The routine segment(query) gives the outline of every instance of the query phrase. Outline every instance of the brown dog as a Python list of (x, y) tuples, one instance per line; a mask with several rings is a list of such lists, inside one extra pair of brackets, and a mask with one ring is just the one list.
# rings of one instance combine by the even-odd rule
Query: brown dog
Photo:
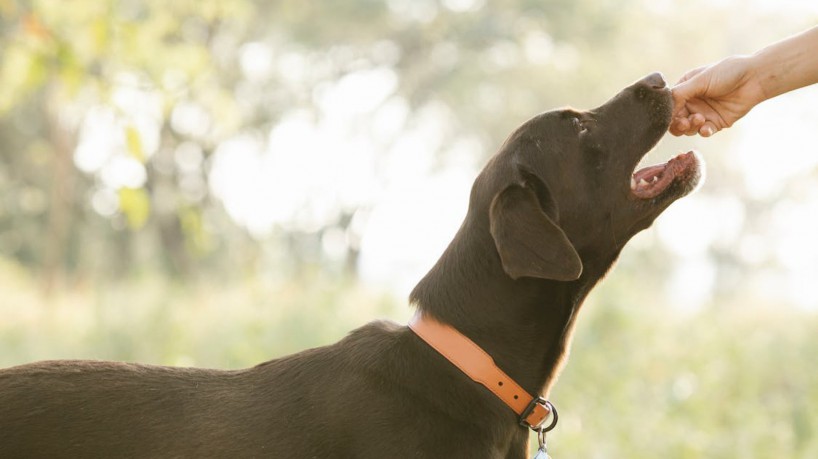
[[(517, 415), (484, 387), (468, 378), (405, 326), (377, 321), (356, 330), (340, 342), (237, 371), (225, 371), (89, 361), (60, 361), (33, 363), (0, 371), (0, 458), (158, 457), (389, 458), (525, 458), (529, 431), (517, 423)], [(678, 156), (667, 163), (632, 172), (640, 160), (665, 133), (671, 117), (671, 95), (661, 75), (653, 74), (623, 90), (603, 106), (585, 113), (568, 109), (542, 113), (516, 129), (474, 182), (466, 219), (445, 253), (411, 293), (411, 302), (423, 313), (455, 327), (489, 353), (497, 364), (530, 394), (547, 393), (554, 382), (567, 347), (580, 305), (593, 286), (604, 276), (628, 240), (651, 223), (670, 203), (694, 189), (700, 177), (699, 162), (693, 153)]]

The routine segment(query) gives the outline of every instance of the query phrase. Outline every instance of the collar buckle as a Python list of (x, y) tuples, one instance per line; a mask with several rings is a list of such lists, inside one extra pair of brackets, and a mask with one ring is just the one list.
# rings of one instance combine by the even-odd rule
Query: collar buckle
[[(532, 399), (520, 415), (519, 420), (520, 425), (541, 433), (547, 432), (553, 429), (556, 425), (558, 421), (558, 413), (554, 405), (549, 401), (540, 396), (537, 396)], [(529, 417), (538, 406), (543, 408), (548, 411), (546, 412), (551, 414), (552, 420), (550, 424), (544, 427), (545, 422), (548, 418), (547, 414), (537, 423), (532, 425), (528, 420)]]

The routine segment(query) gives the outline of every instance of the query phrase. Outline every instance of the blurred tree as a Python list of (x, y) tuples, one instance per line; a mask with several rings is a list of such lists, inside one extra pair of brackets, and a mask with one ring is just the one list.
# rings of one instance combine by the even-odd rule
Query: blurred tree
[[(168, 5), (158, 2), (80, 2), (67, 9), (57, 1), (3, 2), (2, 62), (0, 100), (4, 149), (1, 160), (11, 173), (1, 185), (8, 188), (0, 249), (41, 270), (48, 287), (58, 273), (83, 271), (93, 265), (102, 272), (132, 264), (135, 240), (142, 233), (157, 233), (158, 250), (148, 257), (163, 256), (166, 267), (181, 275), (190, 272), (189, 257), (200, 255), (205, 248), (202, 220), (205, 183), (196, 183), (198, 195), (179, 188), (182, 172), (174, 168), (173, 149), (194, 136), (175, 132), (169, 124), (175, 108), (195, 99), (219, 106), (229, 105), (230, 93), (215, 74), (218, 68), (210, 51), (214, 38), (225, 30), (233, 37), (246, 17), (245, 2), (178, 2)], [(51, 190), (41, 206), (25, 214), (26, 190)], [(105, 246), (95, 253), (86, 254), (92, 240)], [(210, 148), (219, 137), (203, 138), (201, 148)], [(201, 166), (190, 174), (204, 181), (206, 174)], [(102, 254), (119, 254), (106, 260), (93, 260)], [(28, 231), (19, 224), (36, 220)]]
[[(673, 8), (634, 1), (424, 0), (347, 0), (338, 2), (186, 1), (76, 1), (71, 8), (49, 0), (15, 1), (0, 1), (3, 59), (0, 68), (0, 162), (4, 209), (0, 216), (0, 251), (42, 272), (47, 286), (62, 272), (76, 276), (119, 275), (156, 267), (183, 277), (200, 272), (224, 275), (262, 268), (271, 261), (265, 244), (285, 254), (296, 273), (318, 264), (338, 264), (347, 275), (355, 275), (358, 246), (347, 244), (344, 257), (327, 255), (327, 241), (341, 233), (353, 241), (361, 237), (353, 216), (372, 205), (373, 196), (352, 202), (339, 202), (305, 227), (281, 222), (254, 231), (224, 209), (212, 182), (215, 155), (229, 143), (245, 139), (260, 153), (270, 149), (271, 133), (294, 114), (306, 113), (314, 123), (337, 121), (326, 107), (326, 96), (350, 77), (377, 71), (395, 81), (373, 105), (347, 117), (360, 125), (378, 126), (378, 109), (393, 103), (405, 107), (406, 115), (397, 132), (383, 136), (375, 143), (374, 176), (383, 176), (401, 133), (434, 112), (442, 134), (432, 153), (442, 155), (465, 138), (477, 157), (488, 156), (514, 126), (538, 111), (571, 103), (583, 108), (599, 104), (629, 81), (659, 67), (678, 74), (690, 63), (705, 62), (737, 48), (736, 35), (712, 13), (693, 22), (677, 19), (695, 17), (703, 2), (690, 2)], [(695, 26), (697, 41), (709, 43), (707, 48), (689, 45), (690, 29)], [(742, 19), (741, 30), (752, 29), (750, 21), (770, 22), (760, 17)], [(758, 43), (782, 33), (767, 26)], [(326, 196), (306, 197), (303, 208), (309, 209)], [(661, 257), (661, 250), (654, 246), (644, 255)]]

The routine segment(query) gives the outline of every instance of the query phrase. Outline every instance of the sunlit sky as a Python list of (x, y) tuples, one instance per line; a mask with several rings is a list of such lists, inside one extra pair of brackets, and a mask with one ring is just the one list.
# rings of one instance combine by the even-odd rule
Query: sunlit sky
[[(339, 209), (360, 209), (353, 220), (354, 229), (362, 234), (360, 268), (363, 281), (405, 296), (448, 244), (465, 215), (470, 187), (485, 158), (484, 145), (465, 136), (446, 143), (448, 151), (440, 151), (453, 115), (446, 107), (430, 106), (410, 115), (408, 104), (394, 93), (400, 77), (389, 67), (354, 72), (313, 92), (321, 115), (298, 111), (290, 113), (265, 135), (240, 135), (220, 145), (212, 158), (210, 184), (232, 218), (260, 238), (276, 227), (313, 231), (337, 219)], [(633, 244), (646, 243), (639, 238), (656, 237), (678, 257), (667, 296), (681, 307), (696, 308), (710, 299), (716, 278), (708, 253), (714, 244), (730, 248), (746, 263), (759, 266), (759, 279), (748, 279), (745, 284), (758, 296), (772, 300), (784, 299), (809, 309), (818, 307), (818, 189), (803, 186), (795, 198), (775, 206), (770, 233), (739, 236), (747, 218), (739, 197), (711, 179), (705, 182), (701, 191), (674, 204), (649, 231), (650, 235), (637, 237)], [(818, 159), (818, 87), (809, 87), (761, 104), (731, 130), (732, 140), (728, 151), (712, 151), (713, 139), (690, 138), (690, 148), (697, 148), (707, 161), (728, 162), (739, 173), (754, 199), (774, 198), (778, 192), (816, 170)], [(140, 133), (146, 154), (157, 152), (160, 101), (149, 92), (126, 84), (114, 94), (115, 108), (94, 108), (83, 120), (75, 162), (82, 171), (99, 174), (104, 184), (92, 198), (93, 207), (104, 216), (116, 213), (116, 187), (142, 185), (146, 178), (142, 165), (125, 151), (114, 109), (124, 109), (133, 114), (130, 122)], [(271, 51), (258, 42), (244, 46), (241, 67), (247, 78), (263, 78), (276, 64), (289, 66), (286, 73), (297, 77), (307, 64), (296, 56), (273, 63)], [(211, 121), (200, 107), (182, 105), (174, 111), (171, 121), (178, 132), (207, 129)], [(182, 144), (173, 154), (180, 169), (198, 170), (205, 158), (196, 144)], [(818, 2), (755, 0), (756, 7), (818, 12)], [(341, 254), (350, 236), (329, 230), (323, 242), (328, 254)], [(203, 193), (204, 184), (192, 174), (190, 181), (181, 183), (187, 194)], [(774, 274), (761, 272), (764, 259), (777, 259), (785, 270)], [(661, 160), (679, 152), (666, 150), (660, 145), (652, 156)], [(452, 2), (455, 7), (475, 7), (479, 2)]]

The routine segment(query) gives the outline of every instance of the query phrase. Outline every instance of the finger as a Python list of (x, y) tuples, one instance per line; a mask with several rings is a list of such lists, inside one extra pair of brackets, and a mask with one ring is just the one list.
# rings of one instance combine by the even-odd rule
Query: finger
[[(726, 123), (720, 113), (715, 106), (697, 99), (695, 99), (688, 103), (689, 110), (695, 115), (691, 115), (697, 118), (697, 120), (703, 120), (710, 124), (713, 133), (717, 132), (723, 128), (728, 126), (730, 123)], [(695, 123), (691, 119), (691, 124), (696, 126), (698, 130), (705, 125), (704, 122), (700, 123)]]
[(692, 136), (698, 134), (701, 127), (705, 124), (706, 120), (702, 114), (698, 113), (695, 113), (688, 118), (688, 128), (685, 132), (685, 135)]
[(672, 112), (672, 116), (674, 120), (678, 118), (685, 118), (689, 117), (690, 113), (685, 102), (681, 101), (674, 100)]
[(703, 92), (702, 85), (698, 84), (699, 79), (695, 79), (688, 80), (671, 88), (671, 94), (675, 104), (679, 105), (684, 104), (689, 100), (698, 96)]
[(686, 106), (687, 98), (683, 94), (676, 91), (672, 88), (671, 93), (673, 101), (673, 117), (686, 117), (690, 114)]
[(706, 123), (707, 119), (703, 114), (699, 113), (694, 113), (689, 117), (691, 129), (695, 129), (697, 131)]
[(709, 137), (718, 132), (719, 131), (715, 124), (709, 121), (707, 121), (699, 130), (699, 134), (704, 137)]
[(702, 72), (708, 66), (704, 65), (706, 66), (701, 66), (688, 71), (677, 81), (676, 85), (677, 85), (686, 81), (692, 78), (696, 75)]
[(680, 136), (686, 133), (690, 129), (690, 124), (686, 116), (684, 117), (674, 118), (669, 128), (670, 133), (675, 136)]
[(671, 88), (671, 93), (673, 96), (675, 103), (685, 102), (692, 98), (702, 95), (707, 89), (707, 85), (705, 79), (706, 74), (701, 73), (708, 67), (699, 67), (699, 68), (692, 70), (683, 76), (677, 84)]

